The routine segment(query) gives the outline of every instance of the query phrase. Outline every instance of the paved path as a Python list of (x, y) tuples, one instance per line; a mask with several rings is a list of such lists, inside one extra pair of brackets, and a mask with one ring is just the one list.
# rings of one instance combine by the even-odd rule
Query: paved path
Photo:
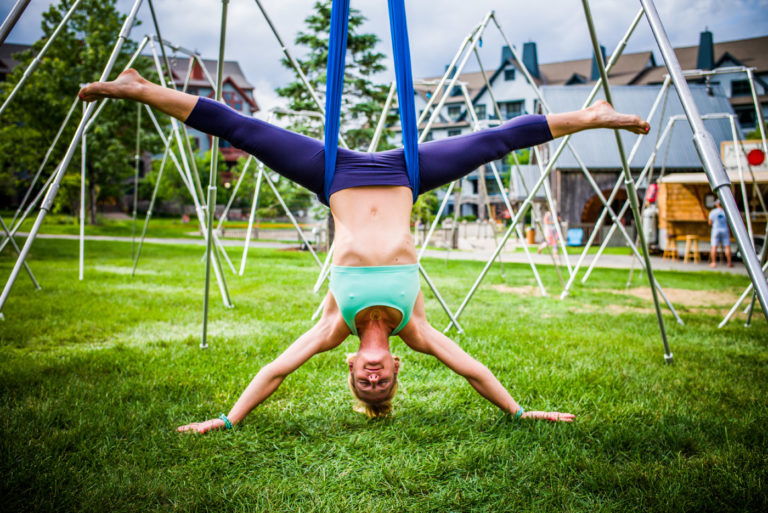
[[(660, 257), (651, 257), (652, 265), (654, 270), (676, 271), (698, 271), (721, 272), (746, 275), (747, 271), (743, 264), (737, 262), (733, 268), (720, 265), (714, 269), (709, 267), (707, 261), (698, 264), (664, 260)], [(453, 250), (449, 251), (441, 250), (427, 250), (424, 256), (442, 259), (487, 261), (493, 253), (487, 250)], [(634, 265), (634, 269), (640, 269), (639, 263), (632, 257), (625, 255), (602, 255), (595, 267), (627, 269)], [(145, 238), (145, 244), (191, 245), (204, 246), (206, 242), (201, 238)], [(251, 241), (250, 246), (256, 248), (299, 249), (295, 242), (290, 243), (262, 241)], [(504, 251), (502, 255), (502, 261), (506, 263), (528, 264), (528, 259), (523, 251)], [(131, 242), (131, 237), (89, 235), (84, 238), (89, 241), (102, 241)], [(551, 256), (547, 254), (537, 254), (534, 247), (530, 250), (531, 257), (536, 265), (553, 265)], [(48, 239), (79, 240), (79, 236), (75, 235), (46, 234), (39, 234), (37, 238)], [(243, 239), (221, 239), (222, 244), (227, 247), (243, 247)], [(581, 274), (590, 265), (595, 255), (588, 255), (582, 265)], [(569, 255), (570, 262), (573, 267), (578, 259), (578, 255)], [(20, 236), (26, 236), (26, 233), (19, 233)]]

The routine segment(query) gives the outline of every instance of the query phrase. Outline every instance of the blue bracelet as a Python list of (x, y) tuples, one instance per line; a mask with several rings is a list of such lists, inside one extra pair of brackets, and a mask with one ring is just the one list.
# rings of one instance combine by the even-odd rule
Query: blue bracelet
[(225, 429), (231, 429), (234, 427), (229, 419), (225, 414), (221, 413), (218, 418), (224, 421), (225, 425)]
[(514, 420), (517, 420), (522, 417), (523, 414), (525, 413), (523, 408), (521, 406), (519, 410), (514, 416)]

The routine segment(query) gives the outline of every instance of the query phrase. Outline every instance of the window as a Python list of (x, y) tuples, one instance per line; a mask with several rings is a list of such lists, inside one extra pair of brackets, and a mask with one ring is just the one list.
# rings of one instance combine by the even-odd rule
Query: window
[(735, 80), (731, 82), (731, 97), (742, 96), (746, 96), (751, 95), (751, 90), (750, 85), (748, 80)]
[(459, 117), (461, 114), (461, 106), (459, 105), (452, 105), (448, 107), (448, 116), (451, 120), (456, 121)]
[(509, 68), (504, 71), (504, 80), (507, 81), (513, 81), (515, 80), (515, 76), (516, 70), (513, 66), (512, 68)]
[(449, 129), (447, 133), (448, 137), (450, 137), (457, 136), (461, 134), (461, 129)]
[(504, 120), (508, 120), (523, 114), (523, 100), (507, 102), (501, 102), (499, 106)]
[(486, 119), (486, 107), (485, 103), (480, 105), (476, 105), (475, 108), (476, 113), (478, 120), (482, 120)]
[(231, 91), (224, 91), (222, 94), (224, 102), (229, 106), (235, 110), (240, 111), (242, 110), (242, 100), (240, 96), (236, 93)]
[(750, 130), (754, 129), (757, 125), (756, 120), (756, 115), (755, 111), (754, 106), (750, 105), (746, 105), (744, 106), (738, 106), (734, 107), (734, 113), (737, 115), (739, 124), (743, 130)]
[(434, 139), (432, 130), (430, 131), (425, 138), (425, 142), (431, 141)]

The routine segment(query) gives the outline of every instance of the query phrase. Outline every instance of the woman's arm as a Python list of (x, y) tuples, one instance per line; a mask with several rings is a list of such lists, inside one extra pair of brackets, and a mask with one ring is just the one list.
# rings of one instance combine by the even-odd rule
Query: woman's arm
[[(452, 370), (466, 379), (480, 395), (506, 412), (515, 415), (521, 410), (520, 406), (488, 368), (465, 352), (461, 347), (429, 324), (424, 314), (423, 296), (420, 294), (415, 305), (412, 320), (400, 334), (403, 341), (413, 349), (420, 352), (434, 356)], [(521, 417), (530, 419), (571, 422), (575, 416), (569, 413), (534, 411), (527, 411)]]
[[(287, 376), (316, 354), (335, 348), (349, 335), (349, 330), (338, 312), (335, 302), (329, 294), (323, 316), (320, 321), (288, 347), (280, 356), (262, 368), (243, 392), (228, 414), (228, 418), (233, 425), (239, 423), (255, 408), (270, 396), (280, 385)], [(216, 418), (200, 423), (193, 423), (179, 427), (177, 431), (193, 431), (204, 433), (210, 430), (225, 427), (225, 422), (221, 419)]]

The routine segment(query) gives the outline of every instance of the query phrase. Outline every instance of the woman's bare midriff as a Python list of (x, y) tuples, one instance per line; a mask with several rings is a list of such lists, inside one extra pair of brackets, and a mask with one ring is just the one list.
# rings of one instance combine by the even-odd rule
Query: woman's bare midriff
[(412, 206), (412, 193), (409, 188), (400, 186), (366, 186), (346, 189), (334, 193), (329, 200), (335, 223), (335, 244), (333, 264), (344, 266), (376, 266), (412, 264), (417, 262), (416, 252), (410, 230), (410, 218)]

